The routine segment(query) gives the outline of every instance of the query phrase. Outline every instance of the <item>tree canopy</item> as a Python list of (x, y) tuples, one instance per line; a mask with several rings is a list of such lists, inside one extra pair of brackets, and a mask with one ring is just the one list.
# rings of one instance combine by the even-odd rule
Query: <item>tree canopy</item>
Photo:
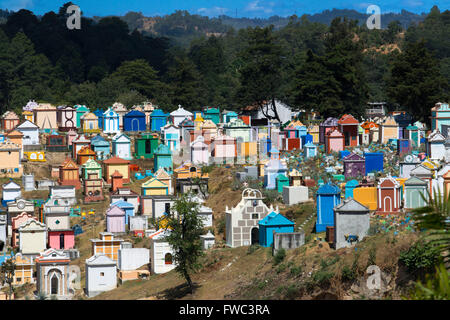
[[(408, 26), (401, 18), (403, 14), (390, 16), (382, 30), (370, 30), (359, 21), (336, 17), (337, 11), (324, 12), (329, 25), (318, 21), (311, 16), (293, 16), (281, 23), (279, 17), (271, 19), (275, 26), (267, 26), (266, 22), (256, 23), (254, 27), (235, 29), (216, 20), (181, 12), (165, 17), (155, 17), (155, 32), (146, 32), (144, 26), (151, 21), (140, 13), (129, 13), (124, 17), (82, 18), (82, 30), (67, 30), (65, 8), (71, 3), (67, 3), (55, 12), (49, 12), (40, 17), (27, 10), (3, 14), (4, 23), (0, 25), (0, 112), (9, 109), (20, 110), (29, 99), (58, 105), (83, 104), (103, 109), (120, 100), (127, 105), (149, 100), (169, 112), (181, 105), (191, 111), (209, 106), (238, 111), (247, 105), (258, 105), (263, 112), (277, 115), (273, 108), (275, 99), (284, 102), (295, 109), (316, 110), (324, 117), (350, 113), (357, 117), (363, 114), (367, 102), (374, 100), (392, 102), (428, 122), (428, 110), (437, 102), (449, 99), (450, 63), (449, 10), (442, 12), (435, 6), (428, 15), (419, 18), (420, 23)], [(354, 16), (344, 10), (340, 15)], [(187, 27), (183, 30), (179, 27), (183, 23)]]

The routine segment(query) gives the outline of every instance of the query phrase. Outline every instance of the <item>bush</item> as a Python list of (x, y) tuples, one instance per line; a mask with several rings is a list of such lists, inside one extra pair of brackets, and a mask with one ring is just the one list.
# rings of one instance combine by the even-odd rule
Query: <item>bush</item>
[(287, 267), (286, 264), (280, 264), (277, 268), (276, 270), (277, 274), (281, 273), (285, 271)]
[(344, 281), (353, 281), (357, 278), (357, 274), (356, 273), (353, 269), (346, 265), (345, 265), (342, 270), (341, 275), (341, 279)]
[(435, 265), (437, 265), (440, 259), (440, 254), (438, 250), (434, 247), (428, 243), (423, 243), (418, 241), (406, 251), (401, 252), (399, 259), (407, 268), (408, 272), (417, 275), (421, 275), (432, 272)]
[(298, 289), (294, 284), (292, 284), (285, 288), (285, 297), (288, 299), (293, 299), (297, 297), (298, 295), (299, 290)]
[(335, 275), (333, 274), (335, 273), (324, 270), (320, 270), (316, 272), (315, 272), (312, 277), (314, 282), (318, 285), (320, 286), (324, 285), (329, 284), (330, 279)]
[(279, 263), (283, 261), (286, 256), (286, 252), (284, 248), (278, 250), (274, 257), (274, 265), (278, 265)]
[(259, 290), (261, 290), (265, 288), (267, 284), (268, 283), (264, 280), (263, 280), (259, 282), (257, 286)]
[(300, 266), (295, 266), (291, 268), (290, 269), (290, 274), (294, 276), (299, 276), (302, 272), (302, 267)]

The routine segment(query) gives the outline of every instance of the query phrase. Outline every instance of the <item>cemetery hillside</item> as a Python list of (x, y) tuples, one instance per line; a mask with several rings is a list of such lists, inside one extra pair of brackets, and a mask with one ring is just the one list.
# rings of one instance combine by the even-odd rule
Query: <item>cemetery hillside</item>
[(449, 300), (450, 240), (450, 10), (434, 6), (423, 15), (405, 11), (371, 15), (348, 9), (329, 9), (320, 13), (266, 18), (240, 18), (225, 14), (209, 17), (179, 10), (167, 15), (148, 16), (140, 12), (89, 17), (73, 2), (42, 14), (25, 9), (0, 11), (0, 300)]

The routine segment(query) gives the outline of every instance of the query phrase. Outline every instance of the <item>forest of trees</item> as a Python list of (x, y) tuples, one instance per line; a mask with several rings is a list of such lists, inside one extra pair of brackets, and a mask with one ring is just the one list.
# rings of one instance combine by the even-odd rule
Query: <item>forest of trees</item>
[(391, 21), (385, 29), (371, 30), (354, 20), (334, 18), (329, 25), (310, 21), (305, 17), (293, 17), (286, 26), (278, 29), (273, 27), (236, 29), (227, 27), (222, 36), (197, 35), (186, 45), (181, 45), (169, 37), (150, 36), (142, 34), (117, 16), (98, 19), (82, 19), (81, 30), (67, 30), (66, 23), (66, 4), (56, 12), (50, 12), (39, 18), (29, 11), (23, 10), (8, 15), (6, 23), (0, 25), (0, 112), (10, 109), (20, 110), (30, 99), (61, 105), (84, 104), (92, 108), (106, 108), (117, 100), (129, 106), (151, 100), (166, 111), (173, 111), (179, 103), (188, 110), (198, 110), (205, 106), (217, 106), (223, 109), (238, 110), (244, 106), (257, 104), (278, 99), (296, 108), (319, 111), (324, 116), (335, 116), (346, 112), (361, 116), (368, 101), (388, 101), (391, 107), (412, 112), (419, 119), (428, 121), (429, 110), (436, 102), (449, 100), (450, 62), (450, 11), (441, 12), (435, 6), (422, 23), (413, 24), (404, 30), (401, 22)]

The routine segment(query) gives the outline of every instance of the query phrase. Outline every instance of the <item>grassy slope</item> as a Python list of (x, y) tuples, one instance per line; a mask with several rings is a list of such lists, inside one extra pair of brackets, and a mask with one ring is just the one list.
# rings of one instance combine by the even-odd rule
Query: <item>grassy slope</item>
[[(219, 247), (207, 251), (203, 261), (203, 268), (192, 277), (197, 288), (194, 294), (187, 294), (184, 280), (174, 271), (160, 275), (152, 275), (149, 280), (139, 280), (127, 282), (113, 290), (92, 298), (101, 300), (122, 299), (324, 299), (338, 298), (340, 299), (365, 298), (360, 294), (353, 293), (350, 289), (352, 283), (342, 279), (342, 270), (344, 266), (351, 267), (355, 258), (355, 248), (331, 250), (326, 242), (315, 240), (311, 235), (315, 221), (313, 217), (303, 227), (309, 241), (305, 246), (289, 252), (284, 260), (276, 266), (269, 248), (251, 248), (247, 247), (233, 248)], [(364, 276), (368, 262), (370, 248), (376, 248), (376, 264), (394, 279), (390, 285), (394, 288), (384, 297), (398, 299), (402, 293), (402, 288), (395, 285), (395, 281), (401, 281), (403, 276), (397, 261), (400, 252), (408, 248), (417, 238), (416, 233), (404, 233), (394, 238), (392, 232), (368, 237), (357, 245), (359, 254), (355, 276), (360, 277)], [(217, 168), (210, 175), (210, 187), (211, 195), (205, 204), (213, 208), (215, 221), (222, 216), (225, 205), (236, 205), (240, 199), (241, 191), (233, 191), (230, 178), (233, 174), (230, 169)], [(315, 212), (314, 202), (286, 208), (279, 203), (281, 212), (299, 225)], [(222, 235), (217, 235), (215, 240), (223, 240)]]

